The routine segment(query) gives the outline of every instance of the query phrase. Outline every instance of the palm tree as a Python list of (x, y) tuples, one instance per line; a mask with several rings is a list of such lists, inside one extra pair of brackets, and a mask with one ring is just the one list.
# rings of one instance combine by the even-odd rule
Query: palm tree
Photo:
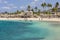
[[(46, 10), (44, 8), (46, 7), (46, 3), (45, 2), (40, 5), (43, 7), (43, 13), (46, 13), (44, 11)], [(41, 16), (42, 16), (42, 15), (41, 14)], [(42, 18), (41, 19), (42, 21)]]
[(31, 11), (33, 12), (34, 15), (34, 9), (32, 7)]
[(50, 8), (52, 8), (52, 4), (47, 4), (48, 10), (48, 12), (47, 12), (49, 16), (50, 19)]
[(34, 12), (34, 9), (31, 9), (32, 12)]
[[(54, 14), (57, 15), (57, 12), (58, 8), (53, 8), (52, 11), (56, 13)], [(55, 15), (55, 17), (56, 17), (56, 16)]]
[(37, 15), (38, 13), (38, 7), (36, 5), (35, 8), (34, 7), (35, 11), (34, 13)]
[(24, 12), (24, 10), (21, 10), (21, 12)]
[(45, 12), (44, 13), (45, 9), (44, 8), (46, 7), (46, 3), (45, 2), (40, 5), (42, 6), (44, 10), (43, 11), (44, 14)]
[[(44, 8), (43, 9), (46, 7), (46, 3), (45, 2), (40, 5)], [(44, 9), (44, 11), (45, 11), (45, 10)]]
[(6, 10), (5, 13), (8, 13)]
[(31, 11), (31, 7), (32, 6), (28, 5), (27, 10), (30, 11)]
[[(32, 6), (28, 5), (27, 10), (30, 11), (31, 11), (31, 7)], [(25, 16), (24, 14), (25, 17), (25, 20), (27, 20), (27, 14), (25, 12)]]
[(38, 9), (38, 14), (40, 17), (40, 9)]
[(39, 21), (40, 19), (40, 9), (38, 9), (38, 14), (36, 15), (39, 15)]
[(33, 9), (35, 9), (35, 12), (37, 12), (38, 8), (37, 6)]
[(56, 2), (55, 7), (54, 9), (53, 7), (53, 11), (54, 11), (56, 16), (57, 16), (57, 12), (59, 4), (60, 3)]
[(34, 9), (35, 9), (35, 14), (37, 14), (38, 9), (37, 5)]
[(59, 3), (60, 2), (56, 2), (55, 7), (57, 7), (58, 9)]
[(51, 12), (49, 11), (44, 12), (47, 14), (48, 18), (50, 18)]
[(52, 7), (52, 4), (47, 4), (47, 7), (50, 8)]
[(19, 14), (19, 10), (18, 9), (16, 13)]

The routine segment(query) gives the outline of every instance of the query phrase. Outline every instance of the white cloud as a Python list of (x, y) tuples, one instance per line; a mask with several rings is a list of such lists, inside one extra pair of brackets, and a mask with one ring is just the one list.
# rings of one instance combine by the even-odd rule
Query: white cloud
[(14, 4), (12, 3), (7, 5), (14, 6)]
[(2, 9), (12, 9), (9, 7), (2, 7)]
[(36, 4), (36, 2), (31, 2), (30, 4), (31, 6), (35, 6)]
[(17, 8), (15, 5), (13, 8)]
[(29, 4), (32, 6), (36, 6), (36, 3), (40, 0), (35, 0)]
[(6, 7), (1, 7), (1, 9), (6, 9), (11, 10), (9, 9), (18, 8), (15, 6), (11, 7), (9, 6), (4, 6)]
[(12, 2), (11, 4), (7, 4), (8, 7), (13, 8), (17, 8), (17, 6), (15, 6)]
[(0, 3), (2, 3), (2, 0), (0, 0)]
[(0, 3), (8, 3), (8, 1), (4, 0), (0, 0)]
[[(46, 0), (42, 0), (42, 2), (46, 2)], [(49, 1), (50, 1), (51, 0), (49, 0)]]
[(35, 4), (35, 2), (31, 2), (31, 4)]
[(35, 2), (39, 0), (34, 0)]
[(25, 7), (24, 6), (20, 6), (20, 9), (24, 9)]
[(6, 1), (4, 1), (4, 3), (9, 3)]

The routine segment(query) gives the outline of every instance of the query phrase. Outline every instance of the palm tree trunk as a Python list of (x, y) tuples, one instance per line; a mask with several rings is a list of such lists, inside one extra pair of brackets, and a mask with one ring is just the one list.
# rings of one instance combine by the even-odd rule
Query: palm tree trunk
[(57, 10), (56, 12), (56, 18), (57, 16)]
[(55, 19), (57, 17), (57, 13), (55, 11)]

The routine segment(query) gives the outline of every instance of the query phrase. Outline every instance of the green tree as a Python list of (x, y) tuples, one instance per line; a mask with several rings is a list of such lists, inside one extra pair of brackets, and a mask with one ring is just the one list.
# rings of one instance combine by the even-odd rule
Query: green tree
[(21, 12), (24, 12), (24, 10), (21, 10)]
[(57, 7), (58, 9), (59, 3), (60, 2), (56, 2), (55, 7)]
[[(45, 2), (40, 5), (43, 7), (43, 13), (45, 13), (46, 2), (45, 4)], [(42, 18), (41, 17), (41, 19), (42, 19)]]
[(33, 9), (35, 9), (35, 12), (37, 12), (38, 8), (37, 6)]
[(34, 12), (34, 9), (31, 9), (32, 12)]
[(51, 10), (54, 11), (56, 16), (57, 16), (57, 12), (59, 4), (60, 3), (56, 2), (55, 7)]
[(51, 12), (47, 11), (45, 12), (48, 16), (48, 18), (50, 18)]
[(37, 6), (33, 9), (35, 9), (35, 14), (38, 14), (38, 7)]
[(31, 11), (31, 7), (32, 6), (28, 5), (27, 10), (30, 11)]
[(40, 15), (40, 9), (38, 9), (38, 11), (37, 15), (41, 16)]
[(5, 13), (8, 13), (6, 10)]
[(54, 14), (57, 15), (57, 12), (58, 8), (53, 8), (52, 11), (56, 13)]
[(40, 5), (44, 8), (43, 9), (46, 7), (46, 3), (45, 2)]
[(34, 14), (35, 13), (33, 7), (31, 10), (33, 13)]
[(45, 4), (45, 2), (40, 5), (43, 7), (43, 13), (45, 13), (46, 2)]
[(19, 10), (18, 9), (16, 13), (19, 14)]
[(47, 4), (48, 9), (52, 8), (52, 4)]
[(39, 16), (39, 21), (40, 19), (40, 9), (38, 9), (38, 11), (37, 15)]
[(52, 4), (47, 4), (48, 10), (47, 14), (48, 14), (50, 18), (50, 12), (51, 14), (50, 9), (51, 7), (52, 9)]

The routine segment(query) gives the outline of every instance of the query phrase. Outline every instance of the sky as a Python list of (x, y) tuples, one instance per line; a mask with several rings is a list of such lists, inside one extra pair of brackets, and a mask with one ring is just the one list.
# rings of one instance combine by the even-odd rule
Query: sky
[[(41, 6), (42, 3), (47, 2), (45, 3), (50, 3), (54, 6), (56, 2), (60, 2), (60, 0), (0, 0), (0, 12), (6, 12), (4, 11), (11, 12), (15, 12), (17, 10), (26, 10), (28, 5), (31, 5), (31, 8), (34, 8), (36, 5), (40, 10), (44, 10), (43, 9)], [(59, 5), (59, 7), (60, 7), (60, 6)], [(46, 9), (47, 9), (47, 8), (46, 7)]]

